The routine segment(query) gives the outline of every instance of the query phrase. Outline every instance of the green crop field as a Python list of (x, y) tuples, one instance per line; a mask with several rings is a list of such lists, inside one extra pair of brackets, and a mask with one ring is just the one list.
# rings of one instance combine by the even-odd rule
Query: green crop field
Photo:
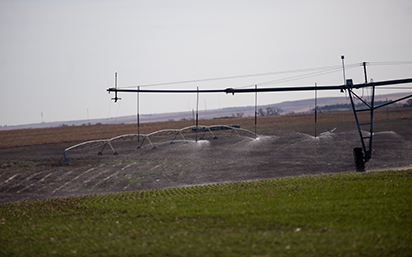
[(379, 171), (364, 173), (347, 173), (293, 177), (196, 186), (55, 199), (0, 204), (0, 256), (203, 256), (412, 256), (412, 170), (397, 171)]

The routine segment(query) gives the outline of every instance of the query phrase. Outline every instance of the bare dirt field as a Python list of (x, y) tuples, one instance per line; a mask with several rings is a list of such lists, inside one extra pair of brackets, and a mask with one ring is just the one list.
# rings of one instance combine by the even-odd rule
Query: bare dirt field
[[(18, 201), (135, 190), (140, 190), (255, 179), (312, 174), (355, 171), (352, 149), (361, 145), (352, 112), (319, 113), (317, 128), (318, 137), (314, 138), (315, 128), (313, 114), (286, 115), (267, 117), (259, 117), (257, 130), (258, 138), (249, 133), (235, 133), (229, 130), (214, 131), (213, 135), (206, 133), (203, 140), (195, 140), (195, 133), (186, 132), (184, 140), (163, 135), (156, 140), (155, 148), (146, 143), (139, 149), (135, 148), (141, 143), (135, 140), (114, 141), (113, 146), (119, 154), (114, 156), (109, 148), (105, 148), (102, 155), (97, 154), (102, 148), (92, 148), (80, 149), (67, 152), (68, 165), (59, 165), (64, 149), (70, 146), (84, 141), (109, 138), (124, 134), (137, 133), (137, 125), (108, 125), (0, 131), (0, 203)], [(412, 166), (412, 108), (397, 108), (376, 112), (375, 118), (374, 151), (372, 159), (366, 164), (366, 170)], [(215, 119), (199, 121), (203, 125), (219, 125), (236, 124), (243, 128), (254, 131), (254, 117), (250, 118)], [(191, 121), (140, 124), (140, 133), (149, 133), (163, 129), (176, 129), (194, 125)]]

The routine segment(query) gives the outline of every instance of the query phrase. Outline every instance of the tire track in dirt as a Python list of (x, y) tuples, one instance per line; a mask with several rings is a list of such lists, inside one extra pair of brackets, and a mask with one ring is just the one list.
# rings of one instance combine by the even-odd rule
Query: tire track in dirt
[(60, 175), (61, 171), (52, 171), (37, 182), (35, 186), (37, 188), (30, 189), (34, 192), (43, 192), (47, 194), (49, 194), (52, 187), (55, 183), (56, 178), (60, 177)]
[(72, 179), (76, 174), (80, 173), (82, 172), (77, 169), (74, 170), (72, 169), (68, 171), (60, 169), (60, 170), (53, 172), (52, 177), (47, 177), (48, 179), (47, 183), (44, 183), (44, 179), (40, 181), (39, 180), (39, 184), (42, 181), (43, 185), (39, 185), (39, 187), (41, 186), (41, 190), (45, 191), (49, 194), (51, 192), (52, 188), (56, 187), (67, 181)]
[(2, 182), (2, 183), (6, 184), (17, 176), (21, 174), (19, 173), (16, 174), (8, 178), (6, 181)]
[[(163, 163), (157, 164), (159, 162), (155, 161), (154, 162), (158, 165), (152, 166), (153, 161), (149, 161), (149, 163), (145, 163), (138, 168), (138, 169), (133, 171), (126, 176), (127, 180), (127, 185), (122, 188), (123, 191), (131, 188), (131, 186), (137, 183), (141, 183), (145, 181), (147, 178), (151, 176), (154, 171), (163, 165)], [(148, 167), (153, 166), (150, 168)]]
[(128, 164), (130, 165), (127, 165), (119, 170), (116, 170), (116, 171), (112, 173), (108, 176), (104, 178), (99, 180), (96, 184), (93, 185), (91, 189), (94, 190), (92, 189), (97, 189), (99, 185), (103, 184), (104, 183), (108, 180), (117, 175), (121, 172), (125, 170), (128, 167), (132, 165), (133, 164)]
[(11, 187), (12, 188), (16, 186), (15, 185), (19, 183), (20, 179), (18, 178), (23, 177), (24, 179), (24, 175), (20, 173), (17, 173), (11, 176), (3, 182), (0, 183), (0, 192), (5, 193), (9, 191)]
[[(22, 188), (16, 192), (18, 194), (33, 186), (33, 185), (37, 183), (38, 180), (40, 180), (40, 178), (36, 180), (36, 177), (48, 171), (46, 170), (41, 171), (37, 172), (23, 180), (14, 187), (15, 188), (17, 188), (22, 185), (23, 188)], [(30, 183), (28, 186), (27, 183)], [(35, 182), (32, 181), (34, 180)]]
[[(101, 183), (101, 181), (108, 177), (110, 177), (113, 173), (113, 169), (115, 174), (116, 173), (120, 171), (118, 168), (122, 163), (117, 163), (107, 168), (102, 171), (100, 170), (96, 170), (93, 175), (92, 173), (88, 174), (90, 175), (88, 179), (86, 180), (75, 189), (75, 191), (99, 191), (97, 187), (97, 185)], [(109, 175), (106, 174), (109, 173)]]
[[(132, 163), (127, 165), (113, 173), (96, 183), (93, 187), (94, 188), (98, 187), (100, 185), (105, 184), (112, 185), (106, 189), (113, 190), (113, 188), (115, 188), (119, 181), (120, 173), (122, 173), (128, 168), (136, 164), (137, 163)], [(126, 175), (128, 174), (123, 174)]]
[(60, 190), (69, 184), (72, 183), (78, 179), (82, 176), (104, 165), (105, 164), (101, 164), (101, 165), (93, 167), (78, 175), (72, 179), (68, 181), (61, 186), (57, 188), (51, 192), (53, 194)]

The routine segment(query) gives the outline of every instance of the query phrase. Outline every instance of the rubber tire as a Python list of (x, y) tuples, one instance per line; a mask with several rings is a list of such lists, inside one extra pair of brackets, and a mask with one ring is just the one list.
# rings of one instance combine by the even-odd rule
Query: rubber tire
[(353, 152), (356, 169), (357, 172), (365, 172), (365, 161), (363, 153), (363, 149), (361, 147), (357, 147), (353, 149)]

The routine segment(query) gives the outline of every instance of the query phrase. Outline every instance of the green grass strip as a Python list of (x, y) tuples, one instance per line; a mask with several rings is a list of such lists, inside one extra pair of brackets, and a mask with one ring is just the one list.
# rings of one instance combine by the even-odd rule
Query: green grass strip
[(364, 174), (348, 173), (294, 177), (156, 190), (141, 191), (47, 200), (0, 204), (0, 256), (73, 256), (268, 256), (412, 256), (412, 170), (399, 171), (369, 172)]

